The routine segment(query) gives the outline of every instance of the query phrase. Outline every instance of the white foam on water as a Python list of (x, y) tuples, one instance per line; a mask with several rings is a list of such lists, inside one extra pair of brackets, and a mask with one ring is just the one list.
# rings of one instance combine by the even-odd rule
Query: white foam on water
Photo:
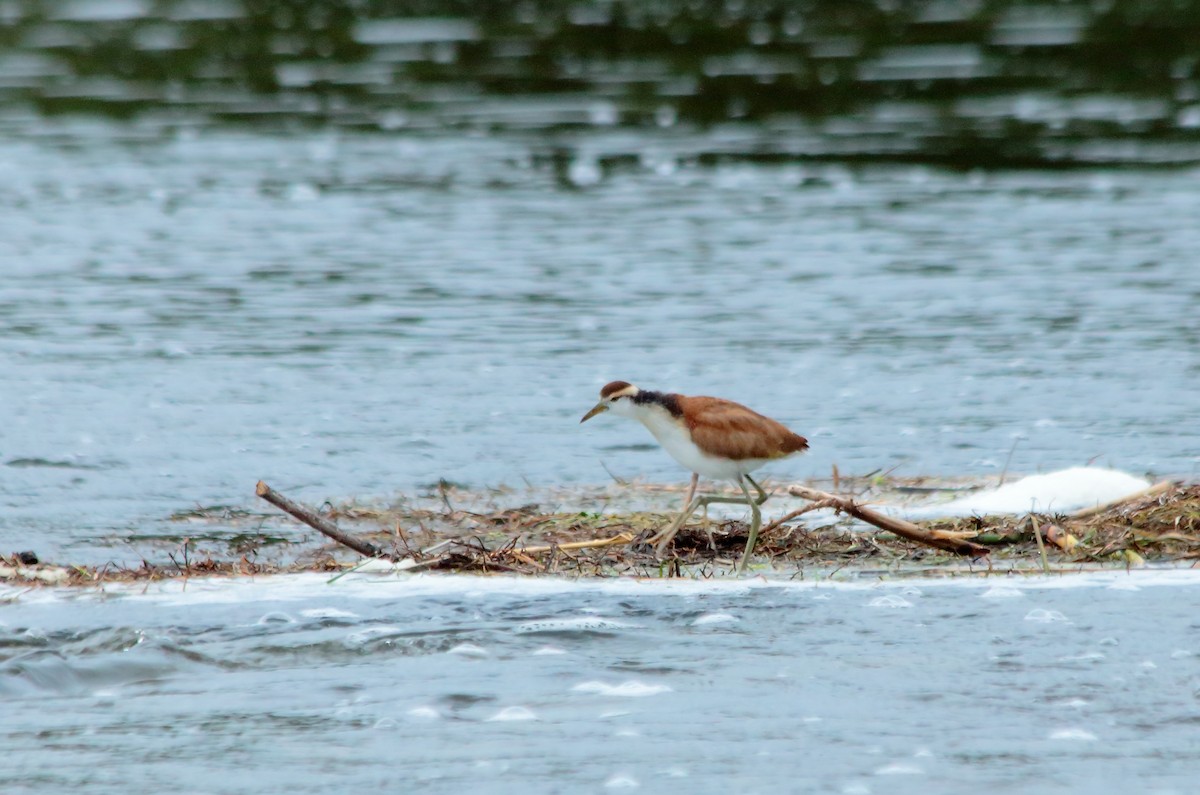
[(481, 759), (475, 761), (473, 765), (474, 769), (481, 771), (487, 771), (493, 773), (503, 773), (511, 769), (511, 763), (507, 760), (499, 760)]
[(925, 771), (919, 766), (911, 763), (899, 762), (887, 765), (874, 771), (875, 775), (881, 776), (886, 775), (923, 775)]
[(279, 624), (290, 624), (297, 623), (296, 619), (287, 613), (281, 612), (271, 612), (260, 617), (256, 623), (260, 625)]
[(640, 781), (627, 774), (620, 773), (615, 774), (605, 781), (604, 787), (608, 789), (635, 789), (640, 787)]
[(300, 615), (306, 618), (316, 619), (331, 618), (358, 618), (359, 616), (352, 612), (334, 608), (312, 608), (300, 610)]
[[(962, 588), (986, 590), (996, 586), (997, 574), (978, 574), (943, 578), (899, 579), (880, 583), (851, 580), (802, 581), (767, 577), (711, 579), (614, 578), (596, 579), (493, 577), (440, 573), (344, 576), (331, 584), (325, 574), (304, 573), (253, 577), (191, 579), (185, 586), (180, 580), (148, 583), (106, 583), (92, 587), (51, 587), (32, 589), (0, 583), (0, 600), (32, 605), (118, 598), (174, 606), (298, 601), (328, 599), (331, 589), (342, 599), (385, 600), (455, 596), (475, 598), (497, 596), (529, 598), (586, 593), (614, 596), (670, 596), (691, 598), (700, 595), (742, 595), (759, 589), (812, 590), (814, 599), (831, 598), (830, 592), (894, 590), (898, 592), (916, 586), (927, 590)], [(1200, 569), (1150, 567), (1131, 571), (1123, 567), (1052, 576), (1003, 576), (1004, 587), (1026, 592), (1080, 588), (1177, 587), (1200, 587)], [(526, 622), (513, 631), (535, 632), (622, 629), (636, 628), (641, 625), (589, 616)]]
[(1067, 622), (1067, 618), (1062, 612), (1040, 608), (1035, 608), (1025, 616), (1025, 620), (1038, 623), (1044, 623)]
[(691, 622), (691, 626), (704, 626), (722, 624), (729, 624), (741, 621), (735, 616), (728, 613), (711, 613), (699, 616)]
[(994, 586), (980, 594), (980, 598), (993, 599), (1002, 599), (1021, 598), (1025, 595), (1020, 589), (1006, 586)]
[(565, 655), (569, 652), (561, 648), (552, 646), (542, 646), (531, 653), (535, 656)]
[(1079, 727), (1057, 729), (1051, 732), (1047, 739), (1058, 741), (1095, 741), (1099, 738), (1092, 732)]
[(650, 684), (634, 680), (629, 680), (619, 684), (614, 684), (598, 681), (589, 681), (578, 684), (571, 688), (572, 692), (618, 697), (646, 697), (672, 691), (671, 687), (661, 684)]
[(1088, 652), (1080, 654), (1065, 656), (1059, 658), (1059, 662), (1099, 662), (1107, 659), (1107, 655), (1099, 652)]
[(873, 608), (901, 609), (913, 607), (913, 603), (902, 597), (894, 594), (877, 597), (868, 602), (867, 606)]
[(441, 714), (433, 707), (421, 705), (410, 709), (405, 713), (412, 718), (422, 720), (435, 720), (441, 718)]
[(503, 709), (485, 720), (489, 722), (507, 722), (530, 721), (537, 720), (536, 714), (529, 708), (522, 706), (511, 706)]
[(474, 644), (468, 643), (463, 643), (450, 648), (446, 653), (470, 657), (480, 658), (489, 656), (490, 653), (484, 648)]
[(512, 631), (517, 634), (526, 634), (552, 632), (609, 632), (622, 629), (638, 628), (642, 625), (633, 623), (593, 616), (583, 616), (575, 618), (538, 620), (525, 622), (514, 627)]
[(1144, 490), (1151, 485), (1149, 481), (1117, 470), (1094, 467), (1075, 467), (1044, 474), (1027, 476), (1016, 481), (968, 495), (948, 503), (915, 506), (901, 512), (910, 518), (923, 518), (986, 515), (1023, 514), (1033, 511), (1044, 513), (1068, 513), (1117, 500)]

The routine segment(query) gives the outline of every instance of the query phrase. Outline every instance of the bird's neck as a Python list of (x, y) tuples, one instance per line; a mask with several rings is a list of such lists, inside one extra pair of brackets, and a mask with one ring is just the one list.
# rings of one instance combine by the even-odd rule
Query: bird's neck
[(638, 420), (649, 413), (664, 411), (672, 417), (677, 418), (682, 417), (682, 408), (679, 401), (680, 396), (676, 394), (647, 390), (639, 392), (631, 398)]
[(637, 420), (646, 427), (663, 446), (679, 434), (682, 426), (682, 412), (676, 395), (653, 392), (640, 392), (627, 403), (628, 416)]

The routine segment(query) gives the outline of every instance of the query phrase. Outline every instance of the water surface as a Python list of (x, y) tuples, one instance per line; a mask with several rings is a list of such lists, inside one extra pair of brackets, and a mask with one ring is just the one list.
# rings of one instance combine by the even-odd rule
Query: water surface
[(625, 169), (584, 188), (564, 188), (551, 170), (531, 164), (520, 141), (316, 133), (280, 137), (212, 131), (146, 144), (106, 129), (79, 147), (26, 140), (0, 143), (0, 250), (6, 273), (0, 304), (5, 548), (51, 547), (143, 530), (191, 504), (244, 504), (259, 477), (310, 501), (409, 491), (442, 478), (472, 486), (595, 483), (617, 476), (679, 481), (684, 476), (642, 429), (607, 418), (577, 426), (602, 383), (618, 377), (652, 387), (732, 397), (786, 422), (811, 439), (811, 453), (772, 468), (778, 478), (896, 469), (899, 474), (989, 474), (1004, 467), (1029, 472), (1094, 461), (1130, 471), (1190, 476), (1200, 455), (1194, 384), (1200, 371), (1200, 285), (1192, 254), (1200, 248), (1200, 198), (1193, 173), (1123, 172), (955, 174), (913, 166), (877, 167), (732, 165)]
[(617, 377), (655, 388), (728, 396), (785, 421), (812, 440), (811, 454), (774, 467), (777, 478), (807, 478), (831, 472), (972, 475), (1045, 470), (1092, 461), (1138, 473), (1191, 477), (1197, 470), (1200, 224), (1200, 68), (1194, 52), (1200, 5), (933, 2), (915, 6), (747, 3), (630, 4), (282, 3), (50, 1), (0, 4), (0, 551), (33, 548), (50, 558), (126, 560), (130, 538), (180, 534), (168, 516), (196, 505), (246, 505), (258, 478), (314, 503), (354, 496), (387, 499), (444, 479), (479, 489), (503, 484), (551, 488), (633, 477), (678, 481), (685, 476), (639, 428), (607, 419), (577, 427), (600, 385)]
[[(237, 547), (253, 523), (173, 521), (195, 505), (246, 509), (258, 478), (304, 501), (411, 497), (443, 479), (472, 487), (533, 486), (552, 510), (613, 477), (682, 482), (686, 475), (635, 425), (577, 422), (606, 380), (735, 398), (809, 436), (813, 450), (769, 471), (781, 480), (847, 472), (977, 476), (1098, 463), (1141, 474), (1194, 477), (1200, 460), (1200, 277), (1194, 263), (1200, 246), (1200, 4), (968, 2), (893, 4), (662, 3), (232, 2), (173, 0), (0, 2), (0, 553), (31, 549), (56, 562), (133, 564), (181, 544)], [(503, 792), (628, 790), (874, 792), (1191, 792), (1198, 768), (1195, 580), (1181, 573), (1160, 581), (1120, 574), (1064, 587), (917, 583), (885, 588), (737, 584), (416, 579), (180, 583), (104, 592), (0, 589), (0, 686), (4, 792), (86, 791), (321, 792), (339, 788)]]
[(0, 776), (6, 792), (156, 790), (180, 785), (195, 793), (328, 792), (330, 788), (383, 786), (417, 792), (647, 791), (665, 787), (692, 791), (881, 793), (1190, 791), (1200, 764), (1195, 738), (1200, 709), (1195, 577), (1185, 573), (1118, 574), (1049, 581), (996, 580), (952, 584), (922, 581), (883, 587), (849, 583), (573, 583), (451, 577), (342, 581), (329, 587), (319, 578), (153, 585), (148, 592), (111, 586), (109, 596), (33, 593), (0, 610), (0, 693), (6, 704), (1, 733), (9, 760)]

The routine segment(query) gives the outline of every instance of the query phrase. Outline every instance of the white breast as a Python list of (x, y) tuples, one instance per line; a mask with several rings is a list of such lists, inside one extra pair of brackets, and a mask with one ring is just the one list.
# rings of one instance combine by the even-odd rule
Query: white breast
[(634, 416), (643, 423), (667, 452), (684, 467), (707, 478), (737, 480), (743, 475), (754, 471), (767, 463), (769, 459), (748, 459), (737, 461), (711, 456), (703, 452), (692, 440), (687, 428), (664, 409), (657, 406), (639, 407)]

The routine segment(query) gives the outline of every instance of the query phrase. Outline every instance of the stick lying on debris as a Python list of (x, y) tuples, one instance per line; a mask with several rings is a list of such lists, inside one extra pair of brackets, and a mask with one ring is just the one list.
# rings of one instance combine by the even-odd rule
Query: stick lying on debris
[(539, 554), (557, 550), (567, 551), (596, 548), (631, 543), (634, 539), (633, 533), (624, 532), (610, 538), (590, 541), (571, 542), (561, 544), (525, 547), (518, 550), (524, 554)]
[[(798, 515), (819, 508), (830, 507), (906, 539), (964, 556), (978, 557), (989, 554), (989, 548), (972, 542), (951, 533), (925, 530), (910, 522), (876, 513), (854, 502), (851, 498), (839, 496), (800, 486), (793, 486), (788, 489), (790, 494), (809, 500), (813, 503), (794, 512), (767, 526), (767, 531)], [(360, 538), (342, 531), (332, 522), (275, 491), (260, 480), (255, 488), (258, 496), (339, 543), (367, 557), (378, 558), (391, 558), (382, 549)], [(632, 533), (622, 533), (607, 539), (523, 548), (519, 551), (524, 555), (544, 553), (557, 549), (563, 551), (601, 547), (629, 543), (634, 539)]]
[(986, 555), (990, 552), (989, 548), (949, 533), (926, 530), (908, 521), (880, 514), (863, 507), (848, 497), (844, 497), (801, 486), (792, 486), (787, 489), (789, 494), (821, 504), (821, 507), (830, 507), (906, 539), (964, 556), (978, 557)]
[(1132, 502), (1136, 500), (1165, 493), (1175, 485), (1172, 480), (1164, 480), (1141, 491), (1111, 500), (1089, 508), (1082, 509), (1071, 514), (1070, 519), (1083, 519), (1098, 515), (1119, 504)]
[[(332, 522), (270, 488), (265, 482), (259, 481), (256, 486), (256, 495), (341, 544), (367, 557), (374, 558), (390, 558), (383, 550), (364, 540), (341, 530)], [(630, 543), (634, 537), (632, 532), (624, 532), (610, 538), (550, 545), (525, 547), (518, 550), (522, 555), (539, 554), (554, 551), (569, 551), (596, 548)], [(444, 560), (444, 556), (420, 562), (406, 568), (427, 567), (439, 563)], [(424, 551), (430, 554), (444, 544), (453, 543), (453, 539), (447, 540)]]
[(374, 558), (387, 557), (381, 549), (362, 539), (341, 531), (335, 524), (273, 490), (264, 481), (259, 481), (256, 486), (256, 495), (334, 540), (365, 556)]

